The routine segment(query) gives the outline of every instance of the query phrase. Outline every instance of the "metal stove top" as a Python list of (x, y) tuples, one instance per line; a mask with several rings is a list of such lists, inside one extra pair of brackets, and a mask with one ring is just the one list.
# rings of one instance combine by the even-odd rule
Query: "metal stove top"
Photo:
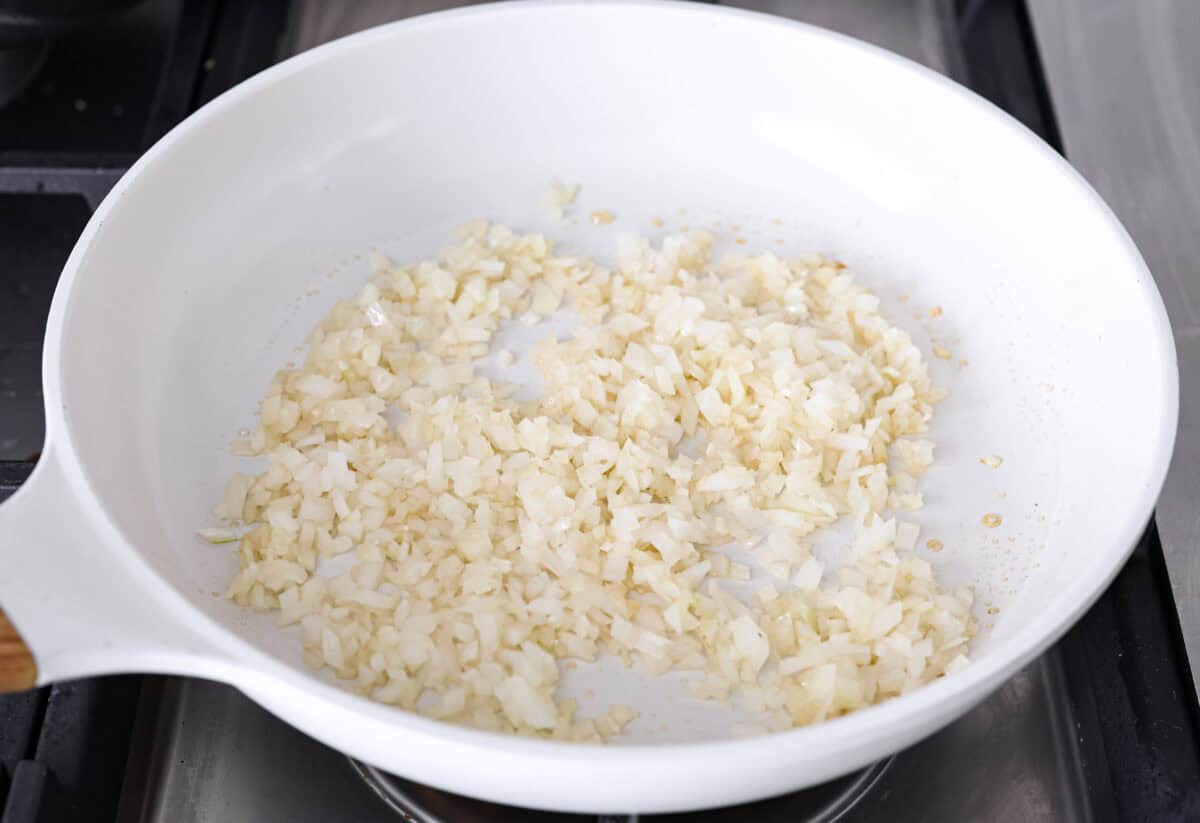
[[(490, 823), (497, 820), (518, 823), (633, 823), (699, 823), (833, 821), (847, 814), (854, 821), (894, 821), (900, 819), (1002, 821), (1065, 821), (1093, 819), (1080, 753), (1071, 739), (1074, 719), (1059, 655), (1048, 655), (1005, 685), (993, 698), (938, 735), (888, 761), (829, 786), (745, 806), (692, 814), (639, 816), (617, 809), (605, 816), (555, 814), (518, 810), (458, 797), (385, 776), (382, 782), (343, 756), (285, 725), (227, 686), (197, 680), (172, 680), (164, 684), (163, 706), (139, 803), (127, 820), (214, 823), (261, 821), (387, 823), (407, 818), (422, 823)], [(738, 780), (738, 766), (731, 764), (728, 780)]]
[[(614, 798), (613, 814), (598, 817), (529, 812), (461, 798), (370, 771), (285, 725), (226, 685), (175, 678), (102, 678), (0, 699), (0, 823), (113, 820), (129, 823), (307, 821), (649, 821), (679, 823), (722, 821), (891, 820), (1032, 821), (1200, 819), (1200, 724), (1186, 641), (1200, 641), (1199, 519), (1190, 512), (1189, 490), (1200, 489), (1196, 432), (1200, 407), (1189, 398), (1190, 375), (1200, 374), (1199, 278), (1192, 269), (1200, 254), (1200, 97), (1194, 88), (1198, 58), (1185, 45), (1200, 38), (1200, 8), (1191, 0), (729, 0), (731, 4), (817, 23), (871, 41), (929, 65), (987, 96), (1061, 150), (1095, 182), (1141, 243), (1173, 315), (1185, 374), (1182, 443), (1155, 527), (1151, 526), (1134, 556), (1103, 598), (1061, 642), (958, 722), (888, 761), (817, 789), (727, 810), (639, 817)], [(276, 59), (364, 27), (458, 4), (444, 0), (260, 0), (148, 0), (98, 30), (73, 32), (52, 47), (34, 84), (0, 113), (0, 500), (26, 477), (42, 438), (38, 368), (40, 331), (57, 271), (89, 212), (136, 155), (193, 108)], [(101, 59), (117, 62), (106, 78), (92, 69)], [(730, 764), (730, 781), (752, 765)]]

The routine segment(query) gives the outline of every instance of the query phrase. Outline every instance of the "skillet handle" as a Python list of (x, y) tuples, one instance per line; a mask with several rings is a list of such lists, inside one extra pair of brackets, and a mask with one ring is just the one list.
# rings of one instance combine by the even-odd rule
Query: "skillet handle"
[(227, 681), (230, 658), (213, 642), (213, 634), (169, 583), (155, 576), (118, 534), (105, 528), (103, 511), (88, 511), (84, 494), (74, 488), (66, 468), (53, 447), (48, 446), (28, 479), (0, 507), (0, 694), (57, 681), (105, 674), (128, 673), (194, 674)]
[(0, 608), (0, 694), (23, 691), (35, 687), (37, 679), (37, 666), (32, 652), (5, 613)]

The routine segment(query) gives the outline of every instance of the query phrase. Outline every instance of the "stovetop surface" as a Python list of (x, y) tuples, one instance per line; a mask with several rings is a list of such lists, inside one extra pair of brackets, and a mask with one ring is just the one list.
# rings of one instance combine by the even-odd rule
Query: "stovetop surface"
[[(1200, 769), (1195, 696), (1161, 544), (1153, 525), (1106, 595), (1062, 641), (959, 721), (885, 763), (816, 790), (742, 807), (684, 815), (640, 816), (653, 821), (950, 820), (1005, 821), (1200, 819)], [(0, 111), (0, 500), (25, 479), (41, 445), (40, 339), (57, 274), (91, 211), (132, 160), (179, 119), (224, 89), (280, 58), (360, 28), (455, 4), (446, 0), (363, 0), (334, 4), (305, 0), (241, 3), (230, 0), (147, 0), (121, 16), (56, 40), (39, 75), (20, 98)], [(275, 719), (230, 687), (198, 680), (131, 676), (85, 680), (0, 699), (0, 823), (44, 821), (365, 821), (629, 821), (639, 817), (618, 804), (607, 817), (558, 815), (503, 808), (376, 775)], [(1063, 145), (1023, 0), (734, 0), (731, 4), (805, 20), (873, 41), (949, 75), (998, 103), (1053, 145)], [(730, 764), (729, 780), (753, 765)], [(1033, 10), (1045, 16), (1045, 3), (1033, 0)]]

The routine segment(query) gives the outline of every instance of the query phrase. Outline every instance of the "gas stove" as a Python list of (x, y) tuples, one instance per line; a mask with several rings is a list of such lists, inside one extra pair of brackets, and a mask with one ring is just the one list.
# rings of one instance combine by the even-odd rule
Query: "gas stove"
[[(1200, 729), (1192, 660), (1200, 661), (1200, 602), (1191, 596), (1200, 574), (1190, 550), (1200, 536), (1188, 503), (1195, 478), (1193, 406), (1185, 395), (1180, 453), (1158, 513), (1129, 562), (1099, 602), (1058, 644), (961, 719), (905, 752), (823, 786), (746, 806), (685, 814), (640, 816), (632, 808), (592, 817), (514, 809), (447, 794), (352, 761), (275, 719), (228, 685), (178, 678), (127, 676), (75, 681), (0, 699), (0, 823), (111, 821), (154, 823), (249, 821), (631, 821), (684, 822), (882, 820), (1060, 821), (1200, 818)], [(218, 93), (279, 59), (368, 26), (459, 4), (443, 0), (258, 0), (154, 0), (109, 4), (106, 12), (34, 33), (27, 25), (19, 43), (4, 37), (21, 15), (0, 2), (0, 203), (0, 500), (12, 493), (31, 472), (43, 437), (40, 354), (45, 317), (59, 270), (91, 211), (133, 160), (171, 126)], [(1182, 228), (1200, 221), (1199, 151), (1200, 109), (1193, 98), (1195, 58), (1183, 45), (1200, 37), (1200, 22), (1186, 0), (1137, 4), (1108, 0), (733, 0), (730, 4), (816, 23), (877, 43), (946, 74), (989, 98), (1068, 156), (1100, 188), (1139, 240), (1173, 314), (1185, 379), (1200, 367), (1192, 263), (1200, 254), (1200, 238)]]

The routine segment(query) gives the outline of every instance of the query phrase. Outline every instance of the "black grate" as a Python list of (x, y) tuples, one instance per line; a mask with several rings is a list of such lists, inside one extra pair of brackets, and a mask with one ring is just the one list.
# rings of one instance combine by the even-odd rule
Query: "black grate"
[(59, 273), (75, 241), (90, 215), (87, 203), (81, 196), (68, 194), (49, 195), (0, 193), (0, 300), (0, 461), (26, 461), (34, 459), (43, 442), (44, 424), (40, 366), (43, 336), (47, 314)]
[(1066, 679), (1079, 730), (1079, 755), (1095, 820), (1200, 820), (1200, 748), (1197, 735), (1197, 701), (1186, 660), (1158, 533), (1152, 525), (1129, 561), (1104, 596), (1062, 642)]

